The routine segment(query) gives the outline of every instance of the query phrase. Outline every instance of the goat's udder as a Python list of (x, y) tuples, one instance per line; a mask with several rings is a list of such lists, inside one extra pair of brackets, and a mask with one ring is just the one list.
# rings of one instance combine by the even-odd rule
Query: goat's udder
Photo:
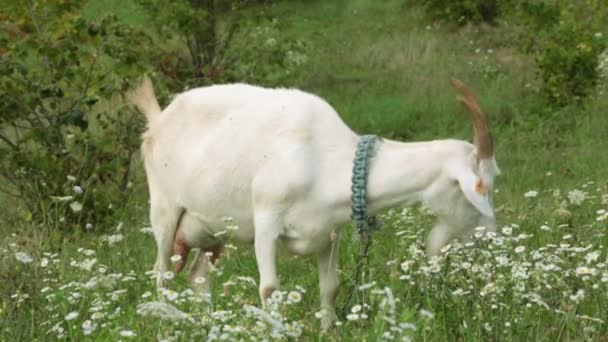
[[(179, 229), (174, 242), (173, 249), (173, 255), (178, 255), (182, 258), (175, 264), (175, 272), (178, 273), (182, 271), (187, 261), (188, 255), (192, 247), (183, 239), (181, 235), (181, 231)], [(222, 246), (221, 242), (216, 244), (202, 249), (201, 253), (205, 254), (210, 253), (208, 257), (209, 262), (214, 265), (216, 264), (222, 250)]]
[(179, 233), (178, 236), (176, 236), (173, 247), (173, 255), (178, 255), (182, 258), (175, 264), (175, 272), (178, 273), (182, 270), (185, 265), (187, 261), (187, 258), (191, 248), (181, 237)]

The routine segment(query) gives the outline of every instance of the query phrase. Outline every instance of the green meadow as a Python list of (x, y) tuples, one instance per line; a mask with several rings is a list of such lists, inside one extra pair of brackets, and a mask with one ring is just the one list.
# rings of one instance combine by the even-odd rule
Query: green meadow
[[(0, 341), (92, 340), (96, 341), (281, 340), (324, 341), (606, 341), (608, 337), (608, 134), (608, 78), (599, 78), (593, 91), (583, 99), (564, 106), (553, 106), (540, 91), (542, 84), (534, 58), (517, 48), (515, 27), (507, 23), (458, 26), (433, 19), (417, 1), (386, 0), (284, 1), (255, 3), (238, 11), (244, 23), (267, 44), (300, 41), (294, 48), (292, 70), (275, 70), (267, 55), (241, 55), (256, 62), (246, 67), (279, 76), (262, 79), (251, 75), (238, 81), (299, 88), (323, 96), (356, 132), (406, 141), (452, 138), (472, 140), (472, 127), (467, 114), (458, 104), (449, 80), (458, 77), (476, 93), (487, 115), (495, 143), (495, 156), (502, 173), (497, 179), (493, 196), (499, 228), (495, 234), (477, 231), (469, 241), (453, 241), (439, 258), (428, 258), (423, 250), (434, 217), (423, 206), (396, 208), (382, 215), (385, 226), (374, 234), (368, 266), (362, 283), (352, 283), (360, 243), (354, 226), (344, 226), (339, 258), (342, 289), (338, 297), (339, 320), (330, 331), (321, 331), (316, 260), (312, 258), (283, 256), (279, 261), (280, 289), (267, 312), (260, 309), (256, 260), (251, 247), (229, 243), (210, 276), (212, 301), (197, 297), (189, 288), (185, 274), (164, 274), (170, 285), (165, 301), (158, 300), (152, 272), (157, 250), (149, 225), (147, 184), (139, 156), (132, 162), (128, 200), (113, 205), (120, 208), (118, 214), (90, 222), (92, 229), (63, 231), (61, 217), (38, 225), (25, 218), (26, 206), (7, 195), (0, 195)], [(146, 29), (152, 15), (136, 1), (91, 0), (79, 10), (90, 19), (114, 11), (119, 21)], [(103, 99), (97, 106), (117, 108), (125, 105), (116, 99)], [(344, 308), (345, 292), (355, 285), (355, 299)], [(235, 35), (235, 44), (247, 44), (247, 34)], [(131, 133), (136, 137), (144, 131), (141, 125)], [(166, 95), (160, 105), (169, 104)]]

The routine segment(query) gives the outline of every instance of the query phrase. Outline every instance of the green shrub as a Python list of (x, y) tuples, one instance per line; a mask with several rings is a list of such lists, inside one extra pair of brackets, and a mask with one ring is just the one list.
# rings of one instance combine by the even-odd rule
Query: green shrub
[(606, 47), (606, 41), (604, 35), (606, 28), (604, 23), (608, 16), (608, 5), (594, 0), (585, 0), (564, 5), (559, 2), (522, 1), (519, 11), (521, 20), (526, 28), (523, 38), (524, 49), (533, 55), (537, 65), (539, 75), (542, 81), (541, 91), (550, 102), (558, 106), (564, 106), (582, 99), (594, 89), (599, 76), (599, 69), (600, 55)]
[[(137, 0), (148, 10), (160, 39), (175, 45), (173, 54), (165, 56), (158, 65), (159, 70), (166, 75), (172, 89), (178, 91), (196, 86), (225, 82), (248, 82), (277, 85), (293, 74), (294, 68), (306, 62), (307, 58), (304, 52), (305, 45), (301, 40), (281, 38), (280, 31), (282, 23), (276, 19), (266, 17), (262, 11), (257, 11), (245, 7), (272, 1), (214, 0), (179, 0), (168, 2), (161, 0)], [(244, 9), (248, 11), (246, 17), (242, 15)]]
[[(106, 17), (96, 21), (88, 21), (79, 16), (79, 1), (64, 1), (56, 4), (49, 2), (28, 3), (14, 2), (10, 17), (1, 18), (0, 46), (7, 48), (0, 51), (0, 172), (4, 186), (0, 190), (17, 198), (26, 209), (25, 217), (36, 223), (44, 223), (49, 227), (60, 227), (67, 230), (84, 227), (89, 223), (97, 223), (124, 205), (128, 192), (132, 159), (138, 148), (138, 130), (140, 118), (133, 112), (125, 109), (117, 95), (127, 89), (132, 80), (148, 70), (154, 55), (151, 41), (146, 35), (116, 21), (115, 17)], [(117, 108), (110, 108), (113, 101)]]
[(295, 39), (290, 39), (281, 35), (281, 22), (276, 19), (259, 18), (261, 19), (245, 21), (240, 25), (240, 29), (236, 32), (220, 63), (225, 67), (224, 80), (235, 82), (248, 82), (272, 86), (285, 85), (288, 80), (292, 80), (297, 69), (308, 62), (306, 51), (307, 44), (303, 40)]
[(429, 11), (435, 18), (449, 22), (456, 23), (463, 25), (470, 22), (475, 23), (479, 23), (483, 22), (491, 24), (495, 24), (496, 20), (501, 12), (501, 7), (508, 1), (488, 0), (428, 0), (423, 2)]

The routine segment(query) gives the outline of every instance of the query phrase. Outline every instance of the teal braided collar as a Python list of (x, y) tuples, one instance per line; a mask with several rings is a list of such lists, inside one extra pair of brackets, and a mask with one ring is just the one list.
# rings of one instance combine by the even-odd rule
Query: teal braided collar
[(369, 160), (374, 153), (374, 145), (379, 138), (374, 135), (363, 135), (360, 139), (355, 154), (351, 183), (351, 188), (352, 192), (351, 199), (351, 217), (355, 223), (360, 234), (364, 232), (369, 232), (369, 228), (374, 225), (375, 217), (368, 217), (367, 206), (367, 184), (369, 169)]

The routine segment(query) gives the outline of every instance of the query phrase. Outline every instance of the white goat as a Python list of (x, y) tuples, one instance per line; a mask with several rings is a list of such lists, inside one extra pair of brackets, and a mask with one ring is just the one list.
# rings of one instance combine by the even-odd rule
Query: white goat
[[(228, 236), (236, 242), (253, 243), (260, 277), (259, 294), (263, 303), (279, 285), (276, 267), (277, 249), (282, 248), (293, 254), (317, 256), (320, 282), (321, 305), (328, 310), (322, 326), (328, 328), (334, 319), (334, 304), (339, 282), (337, 274), (338, 239), (340, 227), (349, 221), (351, 210), (351, 175), (355, 151), (359, 138), (340, 118), (334, 109), (319, 97), (294, 89), (269, 89), (243, 84), (219, 85), (194, 89), (178, 95), (163, 112), (158, 105), (151, 82), (147, 78), (131, 96), (131, 100), (147, 117), (148, 129), (143, 136), (142, 148), (151, 199), (151, 221), (158, 249), (156, 270), (161, 273), (168, 270), (173, 251), (185, 258), (191, 247), (202, 248), (188, 275), (191, 281), (207, 275), (208, 257), (214, 262)], [(457, 99), (470, 111), (475, 134), (475, 144), (458, 140), (440, 140), (406, 143), (385, 139), (378, 143), (375, 155), (370, 162), (367, 203), (370, 215), (388, 208), (422, 201), (437, 214), (438, 222), (430, 233), (428, 248), (430, 254), (436, 254), (452, 238), (463, 235), (478, 226), (496, 229), (491, 198), (494, 177), (499, 173), (493, 154), (493, 146), (484, 115), (475, 96), (459, 81), (453, 80), (452, 85), (464, 95)], [(226, 234), (228, 217), (238, 229)], [(163, 276), (157, 278), (157, 287), (163, 288)]]

